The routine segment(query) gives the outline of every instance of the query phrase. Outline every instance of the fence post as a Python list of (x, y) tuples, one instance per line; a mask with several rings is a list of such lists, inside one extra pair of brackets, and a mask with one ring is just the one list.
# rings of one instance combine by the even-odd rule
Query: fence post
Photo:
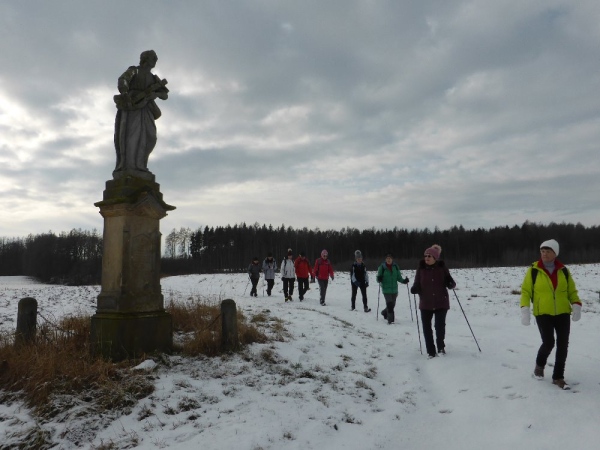
[(222, 349), (225, 351), (237, 350), (238, 346), (237, 314), (235, 301), (231, 299), (224, 299), (221, 304), (222, 328)]
[(37, 301), (33, 298), (28, 297), (20, 300), (18, 304), (17, 327), (15, 337), (15, 345), (21, 345), (32, 341), (35, 339), (37, 323)]

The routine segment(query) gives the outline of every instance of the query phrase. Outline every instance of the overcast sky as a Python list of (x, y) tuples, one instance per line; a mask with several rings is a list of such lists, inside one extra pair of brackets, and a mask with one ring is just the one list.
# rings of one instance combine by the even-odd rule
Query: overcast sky
[(0, 6), (0, 179), (1, 237), (103, 227), (95, 202), (101, 200), (105, 182), (111, 178), (116, 159), (113, 141), (117, 79), (145, 50), (154, 49), (159, 57), (154, 73), (169, 81), (169, 99), (158, 103), (164, 115), (157, 121), (158, 143), (148, 161), (167, 203), (178, 207), (160, 222), (163, 235), (174, 228), (259, 223), (314, 228), (448, 228), (456, 224), (469, 228), (521, 225), (524, 221), (599, 224), (600, 188), (600, 5), (597, 0), (568, 1), (540, 0), (407, 1), (343, 0), (66, 1), (1, 0)]

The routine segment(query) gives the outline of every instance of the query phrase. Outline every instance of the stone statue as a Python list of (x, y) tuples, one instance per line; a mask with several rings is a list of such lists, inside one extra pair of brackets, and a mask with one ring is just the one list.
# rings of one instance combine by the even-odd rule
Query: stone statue
[(149, 172), (147, 165), (148, 159), (157, 141), (157, 134), (155, 120), (161, 116), (161, 112), (155, 101), (156, 97), (166, 101), (168, 97), (167, 80), (154, 75), (151, 71), (155, 66), (158, 59), (156, 54), (152, 49), (141, 53), (139, 66), (131, 66), (118, 78), (118, 89), (120, 94), (113, 97), (118, 110), (116, 115), (114, 140), (116, 152), (116, 166), (114, 172), (129, 171), (136, 171)]

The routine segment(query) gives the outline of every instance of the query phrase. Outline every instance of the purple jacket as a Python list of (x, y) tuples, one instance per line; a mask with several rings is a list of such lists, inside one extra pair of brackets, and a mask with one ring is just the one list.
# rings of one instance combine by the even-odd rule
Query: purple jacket
[(441, 260), (436, 261), (434, 265), (428, 266), (423, 259), (421, 260), (417, 269), (411, 289), (411, 293), (419, 295), (420, 300), (419, 305), (419, 309), (425, 310), (446, 309), (450, 309), (448, 288), (453, 289), (456, 285), (443, 261)]

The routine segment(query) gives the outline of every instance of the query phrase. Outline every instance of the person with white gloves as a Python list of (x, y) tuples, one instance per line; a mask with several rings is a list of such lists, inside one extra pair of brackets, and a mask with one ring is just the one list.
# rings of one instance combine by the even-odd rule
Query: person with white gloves
[(559, 243), (551, 238), (540, 245), (541, 258), (529, 268), (522, 283), (520, 304), (521, 308), (521, 321), (523, 325), (530, 325), (531, 309), (536, 320), (542, 342), (537, 354), (533, 376), (538, 379), (543, 379), (545, 364), (556, 343), (556, 353), (552, 379), (552, 383), (563, 389), (570, 389), (564, 379), (565, 366), (568, 350), (570, 331), (570, 320), (577, 321), (581, 318), (581, 302), (579, 298), (575, 282), (572, 278), (568, 268), (557, 259), (559, 252)]

